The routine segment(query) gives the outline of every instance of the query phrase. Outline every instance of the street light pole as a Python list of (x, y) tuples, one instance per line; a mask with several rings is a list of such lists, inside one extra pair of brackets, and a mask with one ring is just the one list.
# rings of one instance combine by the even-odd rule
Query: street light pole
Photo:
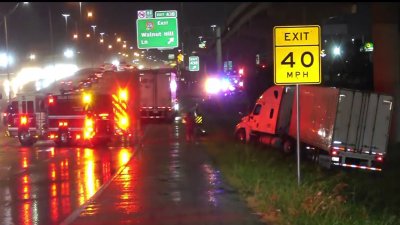
[(217, 26), (216, 29), (216, 41), (217, 47), (217, 68), (218, 72), (221, 72), (222, 70), (222, 54), (221, 37), (221, 30), (219, 26)]
[(8, 40), (8, 36), (7, 21), (7, 17), (8, 16), (4, 15), (4, 19), (5, 33), (6, 51), (6, 66), (7, 78), (9, 85), (9, 91), (8, 96), (9, 96), (8, 100), (11, 101), (11, 84), (9, 70), (9, 55)]
[(91, 27), (93, 28), (94, 37), (95, 39), (95, 33), (96, 25), (92, 25)]
[(15, 6), (9, 13), (5, 14), (3, 18), (4, 18), (5, 37), (6, 47), (6, 66), (7, 78), (9, 85), (9, 91), (8, 96), (9, 96), (8, 100), (11, 101), (11, 85), (9, 69), (9, 62), (10, 58), (9, 55), (8, 38), (7, 20), (7, 16), (10, 15), (16, 10), (20, 3), (17, 3)]
[(68, 36), (67, 29), (67, 25), (68, 17), (71, 15), (67, 14), (63, 14), (61, 15), (65, 17), (66, 27), (66, 36)]
[(51, 9), (52, 8), (48, 7), (49, 19), (49, 24), (50, 40), (50, 45), (51, 57), (53, 65), (54, 67), (54, 60), (55, 62), (54, 56), (55, 58), (54, 53), (54, 49), (53, 32), (52, 17), (51, 10)]
[(96, 40), (95, 31), (96, 25), (92, 25), (91, 27), (93, 28), (93, 34), (94, 32), (93, 38), (92, 49), (93, 47), (92, 51), (93, 57), (91, 57), (92, 61), (91, 59), (91, 65), (92, 69), (94, 66), (94, 60), (95, 52), (94, 54), (95, 50), (95, 46)]
[(80, 9), (79, 7), (80, 11), (80, 20), (81, 22), (82, 12), (81, 10), (82, 6), (82, 2), (79, 2), (79, 5)]

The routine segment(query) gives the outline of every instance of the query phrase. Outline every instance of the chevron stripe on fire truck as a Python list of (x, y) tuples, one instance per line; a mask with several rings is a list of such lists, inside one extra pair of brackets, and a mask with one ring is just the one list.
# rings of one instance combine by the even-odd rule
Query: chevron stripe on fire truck
[(120, 99), (114, 94), (112, 95), (113, 101), (112, 100), (114, 116), (114, 121), (116, 121), (115, 125), (120, 129), (125, 130), (126, 128), (121, 127), (119, 121), (120, 121), (124, 118), (128, 118), (127, 110), (127, 106), (126, 103), (120, 101)]

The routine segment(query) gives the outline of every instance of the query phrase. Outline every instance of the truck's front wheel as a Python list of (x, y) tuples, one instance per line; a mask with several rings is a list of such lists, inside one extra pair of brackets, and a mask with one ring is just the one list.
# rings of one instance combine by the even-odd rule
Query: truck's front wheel
[(22, 146), (31, 146), (35, 143), (31, 135), (28, 130), (24, 130), (26, 129), (19, 131), (18, 133), (18, 137), (20, 142)]
[(236, 133), (235, 137), (237, 141), (241, 142), (242, 143), (246, 143), (246, 133), (244, 129), (239, 129)]

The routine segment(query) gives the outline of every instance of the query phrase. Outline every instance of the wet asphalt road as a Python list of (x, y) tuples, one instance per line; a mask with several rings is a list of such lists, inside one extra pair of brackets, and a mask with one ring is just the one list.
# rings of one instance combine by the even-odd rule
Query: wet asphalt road
[(20, 147), (16, 139), (2, 136), (0, 138), (0, 224), (30, 225), (35, 224), (59, 224), (75, 210), (93, 196), (103, 184), (107, 183), (122, 165), (126, 164), (133, 154), (134, 148), (107, 148), (103, 149), (77, 148), (55, 148), (48, 144), (36, 145), (30, 148)]
[(184, 224), (211, 224), (262, 224), (258, 220), (257, 216), (253, 214), (239, 198), (237, 193), (225, 183), (219, 170), (215, 168), (210, 159), (205, 152), (201, 140), (188, 144), (184, 139), (184, 130), (176, 124), (160, 124), (150, 125), (146, 128), (146, 132), (142, 147), (137, 151), (127, 165), (109, 186), (102, 193), (79, 212), (67, 219), (64, 224), (135, 224), (154, 225), (169, 224), (173, 225)]
[(212, 163), (205, 151), (202, 140), (198, 139), (195, 143), (186, 143), (183, 127), (177, 123), (170, 124), (153, 124), (145, 126), (143, 143), (139, 148), (110, 147), (102, 149), (78, 148), (55, 148), (50, 145), (36, 145), (31, 148), (20, 147), (16, 139), (0, 137), (0, 224), (158, 224), (262, 224), (240, 199), (235, 190), (225, 183), (220, 172)]

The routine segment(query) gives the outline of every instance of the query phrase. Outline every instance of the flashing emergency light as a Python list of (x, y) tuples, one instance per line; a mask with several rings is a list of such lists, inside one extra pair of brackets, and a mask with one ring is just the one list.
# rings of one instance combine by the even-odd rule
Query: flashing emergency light
[(49, 104), (53, 104), (54, 103), (54, 99), (53, 96), (49, 96), (48, 101)]
[(221, 80), (220, 87), (223, 91), (227, 91), (230, 87), (231, 86), (230, 81), (226, 78), (224, 78)]
[(244, 75), (244, 70), (245, 69), (241, 68), (239, 70), (239, 75)]
[(121, 129), (126, 130), (128, 128), (129, 122), (127, 117), (123, 117), (119, 120), (118, 124)]
[(88, 118), (85, 120), (85, 127), (93, 127), (93, 120)]
[(84, 139), (88, 139), (92, 138), (94, 129), (93, 128), (93, 120), (90, 118), (85, 118), (84, 135)]
[(208, 77), (205, 83), (205, 89), (206, 93), (213, 94), (217, 94), (220, 90), (220, 83), (219, 79), (211, 77), (209, 79)]
[(20, 124), (22, 125), (26, 125), (28, 122), (28, 118), (25, 116), (21, 116), (20, 120)]
[(86, 92), (83, 96), (83, 102), (86, 104), (90, 104), (91, 102), (91, 95), (87, 93)]
[(177, 84), (175, 80), (171, 80), (170, 85), (170, 89), (172, 92), (176, 92), (177, 88)]
[(119, 92), (119, 99), (123, 101), (127, 101), (128, 99), (128, 95), (127, 90), (123, 89), (120, 89)]

